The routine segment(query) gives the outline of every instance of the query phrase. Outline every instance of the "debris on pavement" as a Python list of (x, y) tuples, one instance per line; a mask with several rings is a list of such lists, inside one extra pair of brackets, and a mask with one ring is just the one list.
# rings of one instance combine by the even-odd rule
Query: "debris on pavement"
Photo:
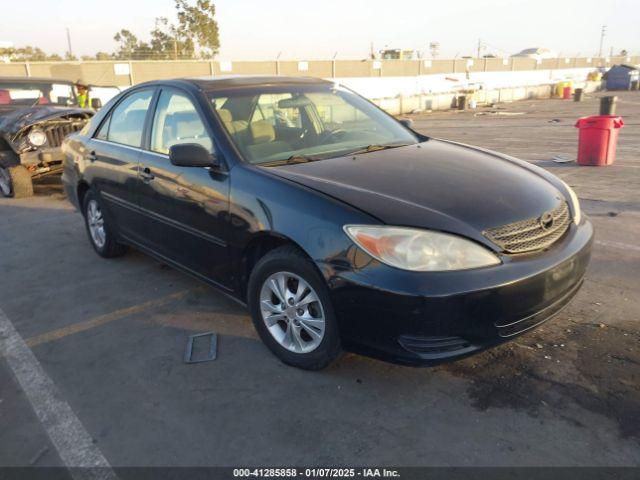
[(559, 154), (552, 157), (552, 161), (556, 163), (567, 163), (572, 162), (575, 160), (573, 158), (568, 155), (564, 154)]
[(33, 466), (34, 465), (49, 451), (49, 447), (48, 446), (44, 446), (30, 459), (29, 464), (29, 465)]
[(217, 357), (217, 335), (213, 332), (206, 332), (189, 336), (184, 357), (184, 362), (188, 364), (205, 362), (215, 360)]

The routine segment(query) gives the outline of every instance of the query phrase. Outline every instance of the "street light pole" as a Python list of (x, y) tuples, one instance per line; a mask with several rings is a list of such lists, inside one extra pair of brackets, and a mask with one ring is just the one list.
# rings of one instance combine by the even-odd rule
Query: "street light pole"
[(68, 55), (70, 59), (73, 57), (71, 40), (70, 31), (70, 30), (67, 26), (66, 31), (68, 47)]
[(606, 25), (603, 25), (601, 31), (600, 43), (598, 57), (602, 57), (602, 53), (603, 45), (604, 38), (606, 34)]

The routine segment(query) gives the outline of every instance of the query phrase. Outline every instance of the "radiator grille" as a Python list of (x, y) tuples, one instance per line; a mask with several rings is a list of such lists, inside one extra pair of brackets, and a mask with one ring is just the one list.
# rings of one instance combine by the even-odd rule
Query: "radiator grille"
[(44, 129), (47, 139), (47, 147), (59, 147), (62, 143), (63, 139), (70, 134), (81, 130), (86, 122), (64, 122), (58, 123), (48, 126)]
[(569, 227), (571, 219), (569, 210), (566, 202), (562, 202), (562, 204), (553, 210), (546, 212), (539, 217), (517, 222), (485, 231), (485, 236), (508, 253), (522, 253), (545, 249), (562, 237)]

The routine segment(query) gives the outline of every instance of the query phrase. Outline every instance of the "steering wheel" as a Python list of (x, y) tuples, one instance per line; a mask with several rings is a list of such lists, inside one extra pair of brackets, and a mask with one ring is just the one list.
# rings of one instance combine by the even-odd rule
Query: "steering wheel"
[[(340, 135), (344, 135), (348, 133), (347, 130), (340, 128), (331, 131), (327, 131), (321, 134), (319, 139), (320, 143), (324, 143)], [(337, 137), (335, 141), (340, 141)], [(327, 142), (330, 143), (335, 143), (333, 142)]]

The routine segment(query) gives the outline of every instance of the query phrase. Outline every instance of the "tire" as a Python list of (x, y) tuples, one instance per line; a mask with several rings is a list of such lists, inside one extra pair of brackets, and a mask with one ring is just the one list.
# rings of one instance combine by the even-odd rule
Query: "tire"
[(31, 175), (27, 168), (21, 165), (17, 165), (12, 167), (4, 168), (0, 167), (0, 192), (4, 197), (24, 198), (33, 196), (33, 185)]
[[(337, 359), (341, 352), (340, 340), (337, 322), (325, 281), (317, 271), (314, 264), (298, 249), (292, 246), (284, 246), (270, 252), (261, 258), (251, 273), (248, 286), (248, 305), (254, 325), (261, 339), (272, 352), (284, 363), (299, 368), (309, 370), (318, 370), (324, 368)], [(286, 302), (286, 313), (276, 289), (285, 283), (284, 297), (294, 302), (290, 304)], [(284, 283), (279, 283), (281, 274), (286, 279)], [(299, 293), (299, 302), (295, 303), (295, 296)], [(275, 290), (272, 286), (271, 280), (275, 281)], [(267, 327), (267, 320), (271, 325)]]
[[(83, 199), (83, 207), (82, 211), (89, 240), (93, 248), (101, 257), (108, 258), (113, 258), (121, 256), (126, 253), (127, 247), (117, 242), (115, 237), (114, 230), (106, 218), (102, 213), (102, 209), (100, 200), (94, 191), (88, 190)], [(102, 227), (102, 233), (98, 232)]]

